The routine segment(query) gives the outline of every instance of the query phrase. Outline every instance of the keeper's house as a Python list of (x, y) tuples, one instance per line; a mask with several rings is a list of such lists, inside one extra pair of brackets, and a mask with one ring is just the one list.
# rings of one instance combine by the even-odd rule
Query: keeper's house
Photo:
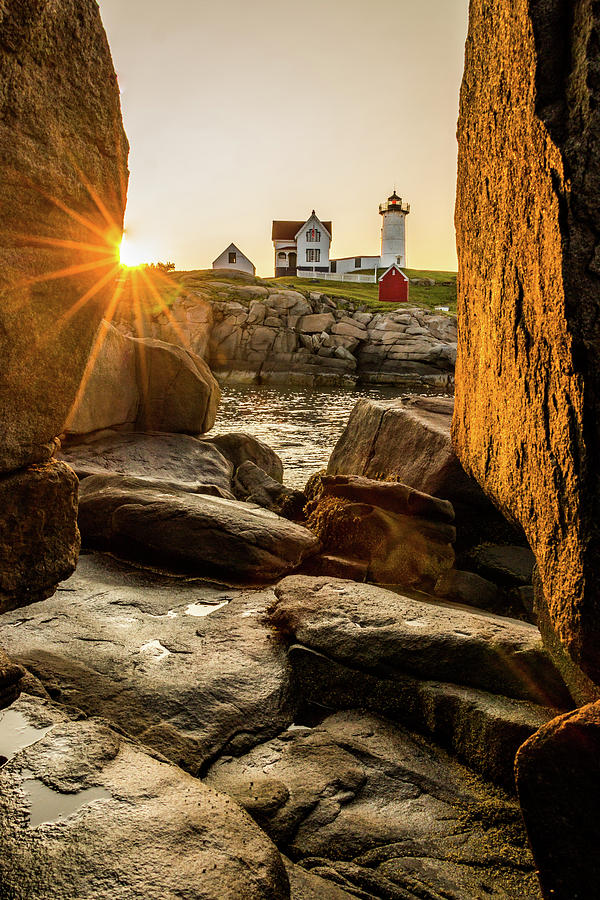
[(322, 222), (313, 210), (308, 220), (303, 221), (274, 220), (272, 224), (272, 235), (275, 257), (275, 277), (292, 276), (304, 271), (328, 273), (330, 269), (329, 255), (332, 238), (332, 221)]

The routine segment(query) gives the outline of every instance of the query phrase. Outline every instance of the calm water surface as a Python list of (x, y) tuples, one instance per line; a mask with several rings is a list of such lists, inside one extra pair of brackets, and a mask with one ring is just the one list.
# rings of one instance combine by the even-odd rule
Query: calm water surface
[(410, 394), (406, 389), (380, 387), (319, 389), (295, 387), (245, 386), (221, 384), (222, 398), (216, 423), (211, 435), (235, 431), (245, 431), (265, 442), (280, 455), (284, 464), (284, 482), (291, 487), (303, 488), (310, 475), (326, 466), (330, 455), (347, 422), (351, 410), (359, 398), (394, 399)]

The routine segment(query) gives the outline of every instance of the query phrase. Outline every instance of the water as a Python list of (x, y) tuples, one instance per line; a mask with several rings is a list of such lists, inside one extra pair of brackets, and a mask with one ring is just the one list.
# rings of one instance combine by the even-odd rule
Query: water
[[(282, 458), (284, 466), (284, 482), (290, 487), (303, 489), (309, 477), (326, 466), (331, 453), (347, 422), (351, 411), (358, 399), (365, 398), (390, 400), (408, 396), (406, 388), (367, 387), (361, 388), (323, 388), (256, 386), (221, 384), (222, 398), (216, 423), (210, 436), (233, 431), (244, 431), (258, 438), (267, 444)], [(415, 392), (424, 393), (421, 387)]]
[(49, 731), (52, 726), (38, 726), (19, 710), (8, 707), (0, 715), (0, 766), (12, 758), (16, 753), (39, 740)]
[(35, 828), (43, 824), (53, 824), (69, 817), (85, 806), (97, 800), (113, 800), (112, 795), (105, 789), (101, 787), (90, 788), (69, 794), (56, 791), (50, 788), (38, 779), (29, 778), (22, 783), (28, 795), (30, 810), (30, 827)]

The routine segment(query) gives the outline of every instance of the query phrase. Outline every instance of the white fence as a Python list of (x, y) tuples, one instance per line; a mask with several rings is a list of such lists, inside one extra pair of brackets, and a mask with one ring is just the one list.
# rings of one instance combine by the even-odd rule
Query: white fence
[(339, 282), (370, 283), (377, 283), (377, 273), (364, 275), (359, 274), (327, 273), (321, 272), (314, 270), (303, 270), (297, 269), (297, 277)]

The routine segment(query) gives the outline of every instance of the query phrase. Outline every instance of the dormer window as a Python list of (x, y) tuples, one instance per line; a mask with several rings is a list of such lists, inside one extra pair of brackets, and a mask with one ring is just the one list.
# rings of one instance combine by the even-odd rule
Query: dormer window
[(306, 233), (306, 242), (320, 242), (321, 238), (321, 231), (315, 228), (311, 228)]

